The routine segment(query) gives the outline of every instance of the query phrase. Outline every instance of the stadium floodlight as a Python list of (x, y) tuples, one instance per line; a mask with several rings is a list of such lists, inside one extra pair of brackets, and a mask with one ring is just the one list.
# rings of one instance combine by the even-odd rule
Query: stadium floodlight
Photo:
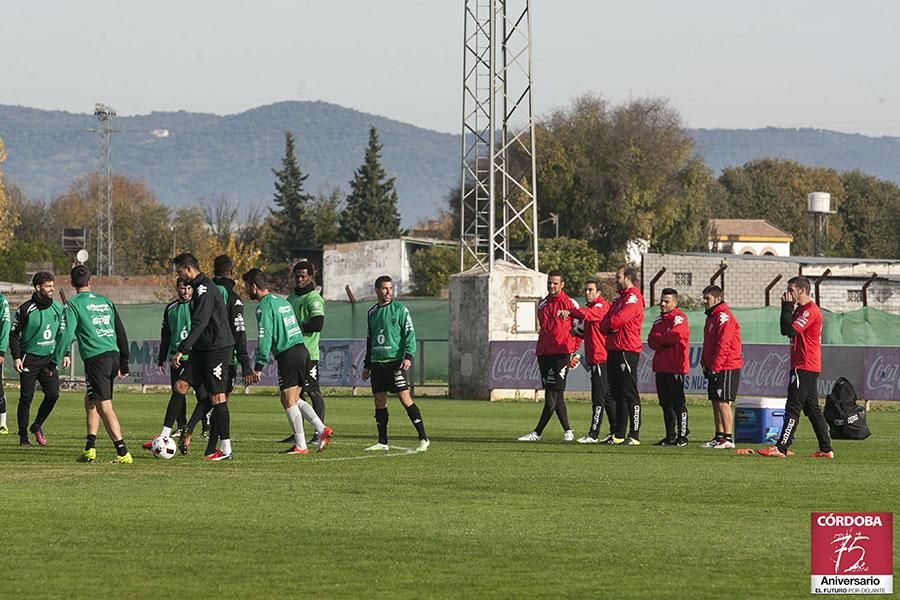
[(105, 122), (117, 116), (116, 111), (110, 107), (104, 105), (100, 103), (95, 103), (95, 107), (94, 116), (101, 122)]

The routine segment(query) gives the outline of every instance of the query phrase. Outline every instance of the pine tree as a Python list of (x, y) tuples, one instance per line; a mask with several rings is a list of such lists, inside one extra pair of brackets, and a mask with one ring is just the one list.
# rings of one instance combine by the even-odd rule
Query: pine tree
[(301, 173), (294, 151), (295, 146), (293, 134), (285, 131), (285, 153), (280, 170), (272, 169), (276, 178), (274, 199), (277, 209), (271, 209), (270, 229), (271, 233), (266, 245), (270, 259), (277, 261), (289, 261), (299, 256), (302, 250), (315, 245), (314, 224), (309, 219), (307, 209), (312, 196), (303, 192), (303, 184), (308, 176)]
[(346, 200), (346, 206), (340, 216), (340, 229), (341, 239), (348, 242), (397, 238), (401, 235), (398, 199), (393, 178), (388, 178), (386, 172), (380, 163), (380, 154), (383, 147), (379, 144), (376, 130), (373, 126), (370, 130), (369, 141), (364, 162), (356, 172), (353, 179), (350, 183), (351, 191)]

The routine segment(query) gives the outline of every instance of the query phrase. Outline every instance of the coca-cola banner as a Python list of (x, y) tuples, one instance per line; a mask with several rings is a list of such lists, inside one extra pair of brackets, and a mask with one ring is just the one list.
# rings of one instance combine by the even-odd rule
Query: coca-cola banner
[[(843, 376), (850, 380), (860, 397), (872, 400), (900, 400), (900, 347), (824, 346), (823, 351), (823, 371), (819, 379), (819, 394), (823, 397), (830, 392), (837, 378)], [(788, 345), (744, 344), (739, 395), (780, 397), (785, 395), (789, 379), (789, 349)], [(489, 382), (490, 389), (541, 389), (541, 384), (534, 351), (534, 342), (516, 341), (491, 341), (490, 353), (491, 367)], [(688, 394), (705, 394), (707, 383), (700, 365), (701, 345), (690, 345), (689, 356), (690, 371), (685, 379), (685, 389)], [(638, 384), (640, 393), (655, 393), (655, 380), (652, 370), (653, 352), (645, 344), (638, 369)], [(590, 391), (588, 366), (583, 364), (568, 375), (567, 389), (574, 391)]]
[[(367, 386), (368, 382), (362, 380), (361, 373), (366, 344), (364, 340), (321, 340), (320, 345), (320, 355), (318, 369), (320, 386)], [(130, 344), (130, 377), (124, 382), (151, 385), (166, 385), (170, 384), (169, 367), (165, 366), (165, 373), (160, 373), (157, 366), (159, 340), (132, 340)], [(263, 371), (263, 375), (260, 385), (272, 386), (277, 385), (277, 366), (272, 358)], [(253, 340), (248, 342), (248, 351), (251, 357), (251, 363), (254, 360), (257, 342)], [(240, 367), (237, 375), (241, 376)]]

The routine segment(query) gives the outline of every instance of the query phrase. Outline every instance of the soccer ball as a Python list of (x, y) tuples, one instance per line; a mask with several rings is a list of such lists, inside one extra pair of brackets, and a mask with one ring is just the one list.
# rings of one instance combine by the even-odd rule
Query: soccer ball
[(571, 329), (571, 333), (577, 337), (583, 339), (584, 337), (584, 321), (580, 319), (573, 319)]
[(171, 459), (177, 454), (177, 447), (176, 443), (172, 438), (159, 436), (153, 440), (151, 451), (155, 457), (163, 459)]

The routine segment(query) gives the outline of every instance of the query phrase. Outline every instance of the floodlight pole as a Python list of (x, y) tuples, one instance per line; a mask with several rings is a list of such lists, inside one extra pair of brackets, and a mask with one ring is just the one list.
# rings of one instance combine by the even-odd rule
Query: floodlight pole
[(99, 120), (100, 128), (91, 130), (99, 134), (100, 142), (100, 157), (101, 173), (104, 177), (104, 185), (99, 187), (98, 196), (97, 247), (97, 257), (96, 272), (99, 274), (114, 275), (113, 244), (112, 176), (111, 165), (112, 141), (112, 133), (117, 130), (111, 129), (111, 120), (116, 117), (116, 110), (96, 102), (94, 116)]
[[(464, 12), (462, 143), (460, 193), (460, 271), (465, 269), (467, 258), (486, 271), (493, 271), (496, 258), (538, 270), (537, 235), (538, 222), (536, 188), (531, 29), (531, 0), (466, 0)], [(526, 258), (511, 247), (511, 242), (527, 241)]]

